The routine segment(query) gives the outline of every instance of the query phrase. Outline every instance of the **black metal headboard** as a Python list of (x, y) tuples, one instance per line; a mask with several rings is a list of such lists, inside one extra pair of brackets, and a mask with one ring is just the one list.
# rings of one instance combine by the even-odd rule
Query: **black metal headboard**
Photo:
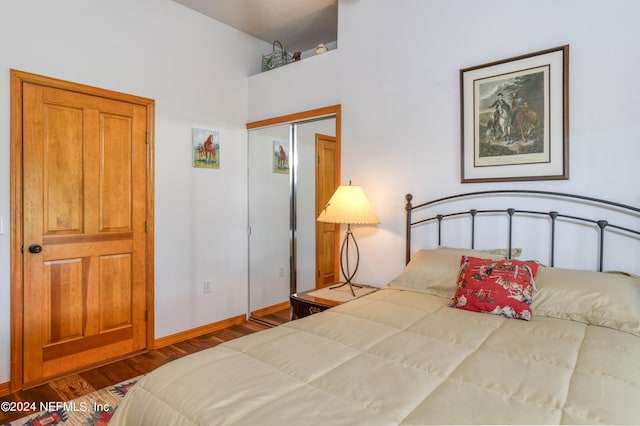
[(438, 226), (438, 245), (441, 245), (442, 237), (442, 220), (449, 217), (462, 216), (469, 216), (471, 221), (471, 249), (475, 248), (475, 233), (476, 217), (481, 214), (489, 213), (494, 214), (505, 213), (508, 218), (508, 252), (510, 258), (512, 253), (513, 227), (513, 216), (519, 214), (524, 214), (543, 217), (550, 221), (550, 266), (554, 266), (556, 230), (556, 219), (563, 218), (590, 224), (597, 228), (599, 233), (598, 252), (599, 263), (598, 270), (603, 271), (604, 253), (604, 243), (605, 233), (608, 229), (620, 231), (636, 238), (640, 237), (640, 228), (632, 229), (626, 226), (622, 226), (611, 223), (607, 220), (601, 218), (595, 219), (566, 214), (554, 210), (550, 211), (521, 210), (514, 208), (477, 210), (479, 209), (468, 209), (464, 211), (453, 211), (418, 220), (412, 222), (412, 213), (418, 210), (449, 201), (477, 196), (519, 195), (526, 196), (551, 196), (556, 199), (585, 201), (600, 206), (615, 208), (626, 214), (640, 218), (640, 208), (611, 201), (573, 194), (546, 191), (528, 190), (495, 190), (464, 193), (436, 199), (421, 203), (416, 205), (412, 205), (413, 195), (406, 194), (406, 264), (411, 258), (411, 235), (413, 227), (426, 223), (436, 221)]

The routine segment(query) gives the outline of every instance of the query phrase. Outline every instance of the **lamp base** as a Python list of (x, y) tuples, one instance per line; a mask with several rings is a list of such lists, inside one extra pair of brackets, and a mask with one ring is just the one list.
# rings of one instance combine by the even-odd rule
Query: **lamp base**
[[(357, 271), (359, 263), (359, 251), (357, 243), (351, 229), (351, 224), (348, 224), (346, 233), (340, 249), (340, 267), (343, 275), (346, 281), (336, 286), (330, 287), (330, 289), (333, 289), (341, 287), (345, 285), (349, 285), (353, 297), (355, 297), (355, 293), (352, 287), (362, 288), (362, 286), (351, 282)], [(356, 264), (353, 272), (350, 272), (349, 263), (349, 240), (352, 240), (355, 248), (355, 262)]]
[(356, 296), (355, 293), (353, 289), (353, 287), (359, 288), (363, 288), (365, 286), (361, 285), (352, 283), (349, 281), (338, 284), (338, 285), (330, 287), (328, 288), (332, 289), (336, 289), (342, 287), (346, 285), (349, 285), (349, 287), (353, 296), (355, 297)]

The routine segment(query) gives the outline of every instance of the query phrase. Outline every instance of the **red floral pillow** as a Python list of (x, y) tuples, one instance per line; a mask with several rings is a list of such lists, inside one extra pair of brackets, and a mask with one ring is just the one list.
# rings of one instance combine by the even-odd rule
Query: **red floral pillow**
[(501, 260), (484, 259), (462, 255), (456, 293), (450, 303), (450, 307), (478, 312), (484, 312), (518, 319), (531, 320), (532, 313), (530, 306), (535, 288), (534, 278), (538, 268), (536, 263), (511, 259)]

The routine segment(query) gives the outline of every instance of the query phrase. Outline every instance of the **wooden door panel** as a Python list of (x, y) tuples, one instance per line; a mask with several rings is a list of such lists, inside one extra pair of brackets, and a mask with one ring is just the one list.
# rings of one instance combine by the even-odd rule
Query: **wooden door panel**
[(43, 104), (44, 121), (44, 157), (43, 161), (44, 171), (44, 185), (45, 235), (54, 235), (58, 233), (80, 233), (84, 230), (83, 216), (79, 214), (83, 201), (83, 113), (82, 109), (57, 105)]
[[(316, 134), (316, 152), (318, 159), (316, 167), (316, 217), (319, 216), (338, 186), (339, 163), (338, 158), (336, 138), (329, 136)], [(338, 247), (339, 225), (326, 223), (316, 222), (316, 288), (322, 288), (337, 282), (341, 278), (338, 272), (337, 253)]]
[(100, 332), (108, 331), (117, 328), (125, 326), (133, 325), (132, 316), (132, 256), (128, 253), (123, 254), (100, 256), (100, 278), (99, 282), (100, 304), (98, 308), (100, 315)]
[(84, 288), (83, 259), (78, 258), (69, 260), (44, 261), (44, 285), (45, 304), (44, 309), (49, 311), (47, 315), (43, 315), (45, 322), (43, 341), (48, 345), (80, 337), (84, 334), (83, 331), (84, 317), (86, 313), (83, 305), (74, 301), (86, 299), (86, 289)]
[(24, 84), (24, 104), (29, 118), (24, 120), (23, 162), (25, 218), (24, 223), (24, 242), (41, 244), (42, 252), (25, 254), (24, 315), (23, 347), (24, 353), (24, 383), (34, 382), (113, 357), (121, 356), (145, 347), (146, 269), (146, 244), (145, 231), (146, 209), (146, 108), (128, 103), (31, 84)]
[(42, 349), (42, 358), (39, 373), (37, 367), (25, 372), (27, 379), (32, 379), (28, 376), (34, 373), (34, 380), (41, 376), (45, 377), (58, 375), (78, 368), (78, 364), (83, 365), (91, 365), (83, 360), (104, 360), (137, 350), (131, 343), (133, 332), (130, 326), (99, 334), (52, 344), (44, 345)]
[(101, 236), (92, 236), (88, 238), (44, 238), (46, 250), (43, 250), (43, 260), (50, 261), (69, 259), (76, 257), (98, 256), (106, 254), (128, 253), (132, 252), (133, 248), (131, 237), (132, 233), (119, 233), (118, 235), (121, 239), (123, 234), (128, 234), (130, 239), (107, 240), (98, 240)]
[(335, 275), (334, 271), (336, 263), (335, 254), (335, 231), (336, 225), (332, 224), (323, 224), (319, 227), (324, 228), (321, 232), (320, 237), (322, 240), (321, 242), (322, 252), (318, 253), (320, 264), (320, 278), (319, 283), (321, 287), (324, 287), (335, 283), (339, 278)]
[(100, 177), (100, 232), (132, 230), (131, 216), (132, 206), (132, 171), (133, 149), (132, 132), (133, 128), (132, 117), (124, 117), (116, 115), (102, 114), (100, 119), (102, 130), (101, 135), (102, 167)]

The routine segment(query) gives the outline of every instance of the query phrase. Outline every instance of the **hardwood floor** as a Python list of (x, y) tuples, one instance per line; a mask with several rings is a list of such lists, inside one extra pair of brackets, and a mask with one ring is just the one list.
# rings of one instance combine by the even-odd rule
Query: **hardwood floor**
[(286, 322), (290, 320), (291, 314), (289, 309), (284, 309), (286, 310), (281, 310), (267, 315), (263, 315), (257, 318), (271, 324), (278, 325)]
[[(92, 392), (149, 372), (168, 362), (233, 339), (267, 329), (269, 326), (253, 321), (249, 321), (155, 350), (151, 350), (142, 354), (87, 371), (62, 378), (33, 388), (16, 392), (0, 399), (0, 402), (9, 401), (25, 401), (37, 403), (55, 401), (65, 402)], [(11, 422), (32, 413), (7, 412), (0, 410), (0, 424)], [(271, 321), (279, 324), (289, 320), (289, 310), (285, 312), (276, 313), (269, 316)]]

